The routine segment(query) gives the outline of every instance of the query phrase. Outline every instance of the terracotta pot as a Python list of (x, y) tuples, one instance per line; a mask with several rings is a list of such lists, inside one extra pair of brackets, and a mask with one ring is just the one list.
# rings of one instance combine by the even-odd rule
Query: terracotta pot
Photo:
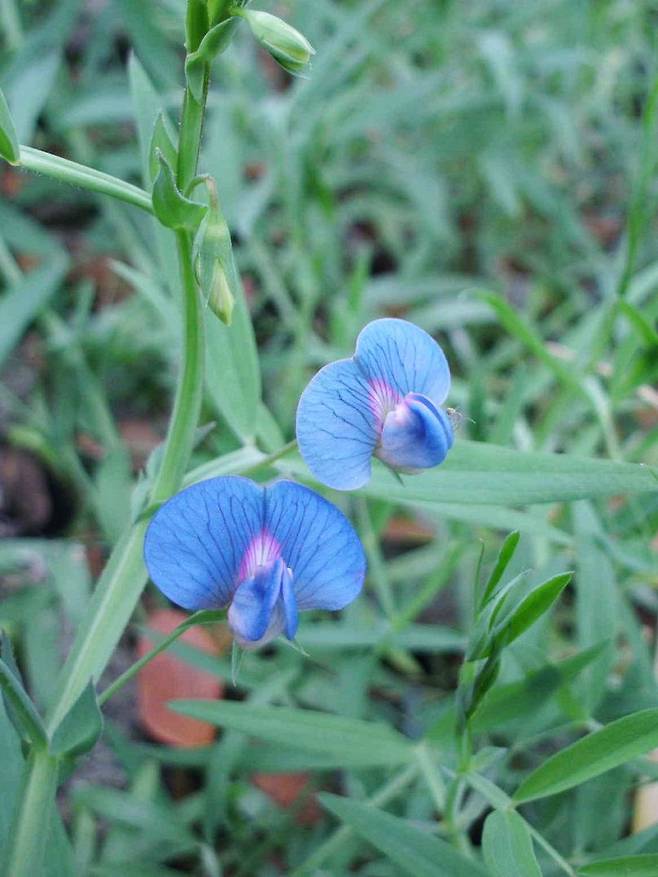
[(310, 775), (305, 772), (291, 772), (289, 773), (256, 773), (252, 775), (252, 782), (276, 804), (283, 809), (287, 809), (298, 803), (300, 805), (295, 820), (301, 825), (315, 825), (321, 817), (319, 806), (314, 794), (310, 790)]
[[(220, 699), (224, 693), (224, 686), (221, 679), (188, 663), (177, 657), (169, 649), (156, 657), (139, 672), (137, 677), (138, 713), (141, 724), (151, 737), (159, 742), (182, 747), (196, 747), (210, 744), (215, 737), (216, 729), (213, 725), (176, 713), (167, 707), (167, 702), (178, 699)], [(177, 609), (159, 609), (150, 615), (147, 622), (148, 627), (164, 635), (168, 634), (189, 616)], [(209, 654), (216, 655), (220, 654), (220, 647), (207, 628), (197, 626), (189, 629), (180, 637), (181, 641)], [(137, 648), (138, 656), (142, 657), (155, 646), (146, 633), (139, 637)]]

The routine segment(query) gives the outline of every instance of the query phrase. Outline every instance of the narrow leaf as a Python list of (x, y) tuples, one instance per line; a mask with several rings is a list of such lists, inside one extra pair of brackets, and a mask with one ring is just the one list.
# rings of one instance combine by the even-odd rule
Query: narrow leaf
[(234, 298), (231, 326), (227, 326), (210, 313), (206, 312), (206, 388), (211, 401), (233, 431), (245, 445), (252, 443), (257, 428), (261, 395), (261, 379), (257, 348), (251, 319), (240, 277), (236, 269), (231, 249), (227, 248), (224, 266), (228, 285)]
[(514, 531), (507, 536), (500, 550), (495, 565), (483, 590), (481, 601), (481, 606), (485, 605), (492, 596), (516, 550), (520, 537), (519, 531)]
[(27, 736), (35, 747), (47, 748), (47, 735), (42, 721), (34, 705), (25, 691), (19, 679), (4, 661), (0, 658), (0, 685), (7, 704), (11, 705), (12, 719), (19, 726), (18, 730), (22, 735)]
[(604, 860), (581, 867), (577, 873), (583, 877), (655, 877), (658, 873), (658, 854), (641, 854), (636, 856), (631, 856)]
[(501, 621), (494, 634), (494, 638), (498, 647), (508, 645), (520, 636), (527, 630), (543, 615), (550, 609), (572, 578), (572, 572), (567, 572), (556, 576), (537, 586), (524, 598), (516, 609), (505, 619)]
[(388, 765), (409, 761), (413, 751), (410, 742), (386, 725), (343, 717), (327, 713), (283, 707), (254, 706), (248, 703), (182, 700), (170, 703), (171, 709), (218, 726), (244, 732), (254, 737), (311, 752), (328, 754), (335, 759), (335, 765), (363, 766)]
[(19, 145), (17, 136), (14, 125), (6, 99), (2, 91), (0, 89), (0, 156), (12, 164), (19, 164), (20, 158)]
[(485, 822), (482, 843), (485, 862), (494, 877), (542, 877), (534, 852), (530, 833), (525, 822), (514, 810), (500, 811), (490, 813)]
[(652, 749), (658, 747), (658, 708), (651, 708), (626, 716), (583, 738), (545, 761), (522, 782), (513, 798), (518, 802), (522, 802), (553, 795), (571, 788), (642, 755)]
[(509, 722), (534, 714), (547, 702), (560, 686), (574, 678), (599, 657), (608, 646), (608, 642), (603, 642), (557, 664), (547, 664), (518, 681), (498, 686), (488, 693), (473, 716), (471, 726), (475, 733), (487, 731)]
[[(410, 504), (421, 502), (440, 511), (442, 503), (458, 503), (464, 505), (520, 505), (561, 501), (565, 502), (583, 498), (655, 491), (658, 485), (658, 468), (645, 465), (542, 452), (524, 452), (494, 445), (458, 439), (442, 465), (426, 472), (420, 477), (403, 477), (403, 484), (398, 484), (389, 471), (382, 466), (374, 465), (372, 478), (362, 490), (363, 494), (395, 503)], [(290, 455), (281, 464), (281, 468), (311, 481), (308, 471), (300, 458)]]
[(419, 829), (409, 822), (384, 812), (371, 805), (323, 793), (318, 796), (322, 804), (361, 837), (366, 840), (384, 854), (399, 868), (401, 873), (417, 877), (484, 877), (488, 873), (476, 860), (467, 858), (447, 843), (432, 835)]

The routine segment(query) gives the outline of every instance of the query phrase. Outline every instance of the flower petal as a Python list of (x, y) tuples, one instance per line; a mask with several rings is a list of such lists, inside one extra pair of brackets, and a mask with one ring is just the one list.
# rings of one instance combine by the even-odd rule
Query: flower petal
[[(259, 642), (263, 639), (276, 615), (282, 614), (274, 611), (281, 596), (283, 574), (289, 575), (282, 560), (279, 559), (267, 567), (259, 567), (254, 576), (238, 585), (228, 612), (229, 624), (239, 643), (246, 642), (252, 644)], [(280, 633), (280, 626), (274, 635)]]
[(449, 418), (443, 410), (434, 406), (428, 398), (420, 394), (410, 393), (386, 418), (377, 455), (386, 463), (396, 468), (409, 469), (421, 469), (433, 467), (441, 463), (444, 459), (453, 442), (453, 433)]
[(264, 505), (262, 488), (245, 478), (226, 476), (207, 480), (188, 487), (169, 500), (158, 510), (147, 530), (143, 556), (152, 580), (169, 599), (185, 609), (219, 608), (228, 604), (238, 583), (237, 574), (247, 548), (262, 531)]
[(342, 608), (355, 599), (362, 587), (366, 568), (365, 556), (358, 536), (350, 523), (340, 510), (310, 489), (289, 481), (281, 481), (268, 488), (266, 494), (266, 526), (281, 545), (281, 556), (292, 571), (294, 592), (299, 610), (317, 609), (336, 610)]
[(281, 598), (284, 616), (284, 631), (286, 636), (289, 640), (293, 640), (296, 634), (298, 627), (298, 608), (293, 585), (293, 577), (288, 568), (282, 578), (281, 593)]
[(378, 441), (378, 418), (373, 410), (371, 394), (367, 380), (352, 359), (337, 361), (322, 368), (309, 383), (301, 396), (297, 412), (296, 431), (300, 451), (311, 472), (323, 483), (333, 488), (346, 490), (358, 488), (370, 480), (371, 458)]
[(404, 396), (411, 392), (424, 394), (436, 405), (441, 405), (447, 397), (450, 386), (450, 373), (447, 361), (440, 346), (429, 334), (414, 324), (404, 320), (392, 318), (382, 318), (369, 323), (358, 336), (356, 347), (355, 360), (369, 382), (382, 381)]

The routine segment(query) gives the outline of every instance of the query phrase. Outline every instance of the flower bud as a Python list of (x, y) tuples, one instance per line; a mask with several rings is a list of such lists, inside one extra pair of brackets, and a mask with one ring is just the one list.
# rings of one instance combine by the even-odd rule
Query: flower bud
[(255, 38), (284, 69), (293, 74), (299, 74), (309, 63), (311, 58), (316, 52), (306, 38), (293, 27), (277, 17), (266, 12), (250, 10), (240, 10), (240, 15), (247, 20)]
[(227, 277), (220, 259), (216, 259), (212, 273), (212, 278), (208, 292), (208, 305), (214, 314), (226, 325), (231, 325), (232, 316), (235, 300), (228, 283)]
[(226, 325), (230, 325), (235, 299), (227, 273), (232, 267), (230, 236), (225, 221), (217, 215), (217, 210), (211, 208), (209, 216), (200, 231), (196, 241), (194, 254), (196, 275), (201, 291), (210, 310)]

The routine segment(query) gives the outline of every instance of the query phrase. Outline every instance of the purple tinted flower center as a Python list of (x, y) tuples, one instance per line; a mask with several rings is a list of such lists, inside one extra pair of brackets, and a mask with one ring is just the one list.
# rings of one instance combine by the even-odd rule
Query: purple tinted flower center
[(249, 544), (243, 556), (238, 572), (238, 581), (241, 582), (253, 576), (260, 567), (267, 567), (281, 556), (281, 545), (269, 531), (263, 529)]
[(238, 574), (238, 581), (228, 613), (228, 621), (238, 643), (246, 648), (255, 648), (265, 644), (283, 632), (289, 640), (294, 638), (298, 624), (298, 608), (293, 589), (293, 572), (281, 557), (281, 546), (271, 534), (264, 530), (252, 540), (243, 557)]
[(402, 394), (384, 380), (378, 378), (369, 381), (369, 386), (368, 399), (370, 408), (376, 419), (376, 427), (378, 432), (381, 432), (387, 415), (397, 407), (403, 399)]

